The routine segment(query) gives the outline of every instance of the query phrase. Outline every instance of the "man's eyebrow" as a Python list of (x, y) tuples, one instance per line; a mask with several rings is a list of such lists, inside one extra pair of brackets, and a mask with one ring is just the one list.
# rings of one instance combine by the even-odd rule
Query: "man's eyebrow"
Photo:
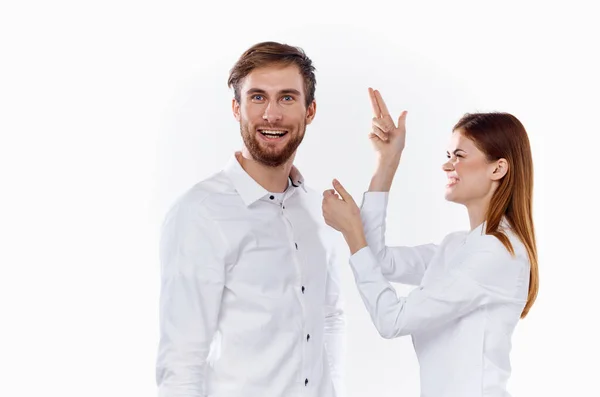
[[(290, 89), (284, 89), (279, 91), (278, 93), (281, 94), (290, 94), (301, 95), (301, 92), (295, 89), (294, 89), (288, 88)], [(253, 94), (266, 94), (266, 91), (262, 89), (258, 88), (251, 88), (246, 92), (248, 95)]]
[(263, 94), (267, 93), (263, 90), (258, 88), (251, 88), (245, 93), (250, 94), (252, 94), (259, 93)]
[(301, 95), (301, 92), (295, 89), (285, 89), (280, 91), (281, 94), (290, 94)]

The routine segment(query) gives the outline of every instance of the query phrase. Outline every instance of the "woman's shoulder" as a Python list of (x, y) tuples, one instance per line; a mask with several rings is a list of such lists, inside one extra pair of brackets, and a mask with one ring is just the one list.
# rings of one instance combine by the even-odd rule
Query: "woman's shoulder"
[(526, 248), (522, 242), (507, 224), (503, 223), (499, 229), (500, 233), (505, 236), (512, 249), (512, 253), (500, 238), (493, 234), (487, 234), (485, 231), (485, 223), (470, 231), (465, 230), (452, 232), (445, 236), (440, 246), (444, 247), (446, 252), (451, 253), (461, 251), (463, 255), (474, 256), (484, 256), (496, 259), (495, 262), (505, 263), (506, 262), (515, 262), (516, 265), (528, 265), (529, 262)]
[(525, 248), (518, 238), (509, 230), (501, 231), (508, 239), (513, 250), (512, 254), (497, 236), (483, 233), (470, 234), (464, 247), (464, 257), (467, 261), (468, 265), (465, 270), (473, 277), (483, 284), (495, 285), (514, 286), (514, 281), (526, 277), (529, 272), (529, 261)]

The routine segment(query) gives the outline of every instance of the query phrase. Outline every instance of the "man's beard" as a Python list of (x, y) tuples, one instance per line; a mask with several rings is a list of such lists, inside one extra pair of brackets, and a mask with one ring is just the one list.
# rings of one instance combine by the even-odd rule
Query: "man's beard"
[[(247, 122), (240, 121), (240, 131), (245, 145), (254, 160), (266, 166), (273, 167), (277, 167), (287, 162), (298, 148), (303, 139), (306, 128), (306, 124), (303, 123), (298, 126), (298, 132), (295, 136), (291, 136), (292, 132), (292, 128), (285, 128), (290, 136), (289, 140), (283, 148), (279, 151), (271, 150), (263, 147), (256, 136), (260, 127), (256, 127), (250, 132)], [(282, 127), (270, 126), (265, 126), (264, 129), (277, 129)]]

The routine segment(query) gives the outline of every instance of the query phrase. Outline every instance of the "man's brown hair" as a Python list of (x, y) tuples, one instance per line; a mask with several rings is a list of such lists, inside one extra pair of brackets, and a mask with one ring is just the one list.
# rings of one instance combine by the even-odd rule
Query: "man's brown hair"
[(304, 81), (305, 106), (308, 107), (314, 100), (316, 84), (315, 69), (310, 58), (305, 53), (301, 48), (270, 41), (256, 44), (244, 52), (231, 70), (228, 82), (228, 87), (234, 89), (234, 95), (237, 102), (241, 103), (240, 89), (245, 77), (257, 68), (275, 65), (287, 66), (292, 65), (296, 65), (299, 69)]

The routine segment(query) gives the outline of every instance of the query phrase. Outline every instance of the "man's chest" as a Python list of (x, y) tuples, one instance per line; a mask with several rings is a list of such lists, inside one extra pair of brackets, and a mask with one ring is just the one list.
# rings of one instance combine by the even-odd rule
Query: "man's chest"
[(228, 247), (228, 255), (226, 255), (226, 287), (251, 294), (258, 293), (276, 298), (283, 295), (286, 289), (301, 290), (310, 286), (312, 293), (324, 293), (331, 252), (330, 239), (325, 224), (308, 211), (284, 208), (278, 209), (268, 208), (262, 211), (249, 212), (238, 218), (232, 217), (221, 221)]

